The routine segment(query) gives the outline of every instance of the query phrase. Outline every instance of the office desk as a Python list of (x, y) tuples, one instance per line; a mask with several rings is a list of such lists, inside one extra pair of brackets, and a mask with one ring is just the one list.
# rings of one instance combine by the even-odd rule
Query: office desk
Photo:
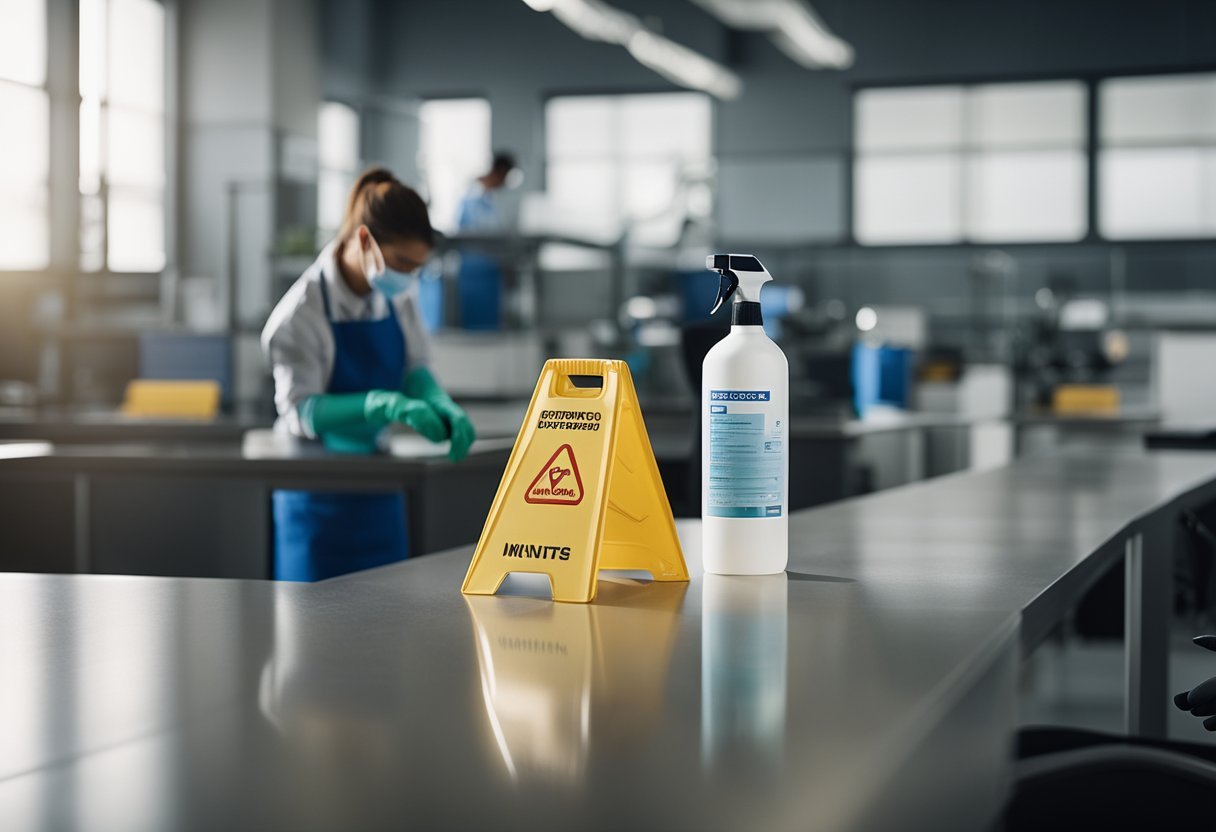
[(1029, 652), (1100, 573), (1129, 554), (1129, 728), (1149, 735), (1162, 731), (1168, 700), (1164, 670), (1173, 515), (1185, 505), (1216, 498), (1216, 460), (1203, 455), (1142, 455), (1125, 457), (1033, 459), (1000, 470), (949, 477), (795, 514), (791, 519), (791, 562), (786, 577), (717, 579), (699, 575), (699, 523), (679, 523), (693, 579), (689, 584), (650, 585), (625, 578), (604, 579), (594, 605), (555, 604), (529, 597), (465, 598), (457, 591), (471, 552), (467, 548), (311, 585), (97, 576), (0, 575), (0, 653), (6, 660), (0, 715), (0, 816), (10, 827), (37, 830), (454, 829), (953, 830), (989, 828), (1009, 787), (1019, 652)]
[(32, 442), (0, 443), (0, 570), (157, 575), (185, 577), (269, 578), (272, 529), (269, 492), (276, 489), (364, 492), (399, 490), (406, 494), (411, 554), (426, 554), (475, 541), (479, 531), (463, 521), (471, 513), (488, 511), (514, 440), (479, 440), (460, 464), (449, 463), (443, 450), (416, 436), (394, 436), (392, 456), (337, 455), (263, 430), (246, 433), (243, 443), (123, 443), (91, 445)]

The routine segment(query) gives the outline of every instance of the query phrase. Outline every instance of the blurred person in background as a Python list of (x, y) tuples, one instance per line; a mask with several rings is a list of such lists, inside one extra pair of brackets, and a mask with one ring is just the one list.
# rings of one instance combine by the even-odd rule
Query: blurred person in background
[[(460, 266), (457, 276), (459, 324), (465, 330), (499, 330), (502, 324), (503, 269), (497, 260), (477, 250), (462, 246), (460, 250)], [(459, 204), (457, 226), (459, 232), (478, 234), (497, 234), (506, 231), (506, 225), (498, 199), (498, 192), (506, 186), (516, 166), (515, 157), (510, 153), (496, 152), (489, 171), (475, 180)]]
[[(262, 332), (262, 345), (272, 364), (279, 428), (305, 440), (320, 440), (330, 451), (373, 454), (386, 446), (388, 424), (406, 424), (433, 442), (450, 441), (451, 460), (463, 459), (474, 439), (474, 429), (465, 412), (443, 390), (428, 369), (429, 346), (417, 306), (415, 276), (430, 257), (436, 238), (421, 197), (383, 168), (373, 168), (360, 175), (350, 193), (343, 223), (337, 236), (280, 300)], [(402, 493), (335, 493), (277, 490), (273, 493), (276, 580), (314, 581), (408, 558), (407, 508)]]
[(508, 181), (517, 167), (515, 156), (509, 152), (499, 151), (494, 154), (490, 170), (472, 183), (459, 205), (457, 220), (457, 227), (459, 231), (482, 232), (503, 231), (506, 225), (497, 198), (498, 192), (508, 185)]

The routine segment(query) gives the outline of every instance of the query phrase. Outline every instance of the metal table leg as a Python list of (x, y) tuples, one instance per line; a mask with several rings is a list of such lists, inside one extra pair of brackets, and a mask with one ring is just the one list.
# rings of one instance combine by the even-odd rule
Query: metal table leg
[(1168, 682), (1168, 658), (1172, 569), (1175, 540), (1173, 517), (1167, 514), (1149, 521), (1125, 541), (1125, 562), (1126, 728), (1129, 735), (1164, 738), (1167, 732)]

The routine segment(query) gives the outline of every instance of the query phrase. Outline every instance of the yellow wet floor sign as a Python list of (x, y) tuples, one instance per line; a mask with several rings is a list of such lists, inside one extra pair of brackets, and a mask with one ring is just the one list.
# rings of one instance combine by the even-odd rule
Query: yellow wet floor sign
[(461, 589), (467, 594), (493, 595), (510, 572), (548, 574), (554, 601), (590, 602), (595, 596), (599, 569), (644, 570), (658, 581), (688, 581), (688, 575), (669, 506), (645, 428), (632, 378), (623, 361), (592, 359), (557, 359), (546, 362)]

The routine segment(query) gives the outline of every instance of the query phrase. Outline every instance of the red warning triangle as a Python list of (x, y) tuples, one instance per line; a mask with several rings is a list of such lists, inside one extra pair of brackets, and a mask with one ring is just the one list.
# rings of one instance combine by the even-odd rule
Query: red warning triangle
[(536, 504), (578, 505), (582, 500), (584, 493), (582, 481), (572, 448), (569, 444), (563, 444), (552, 455), (525, 491), (525, 502)]

